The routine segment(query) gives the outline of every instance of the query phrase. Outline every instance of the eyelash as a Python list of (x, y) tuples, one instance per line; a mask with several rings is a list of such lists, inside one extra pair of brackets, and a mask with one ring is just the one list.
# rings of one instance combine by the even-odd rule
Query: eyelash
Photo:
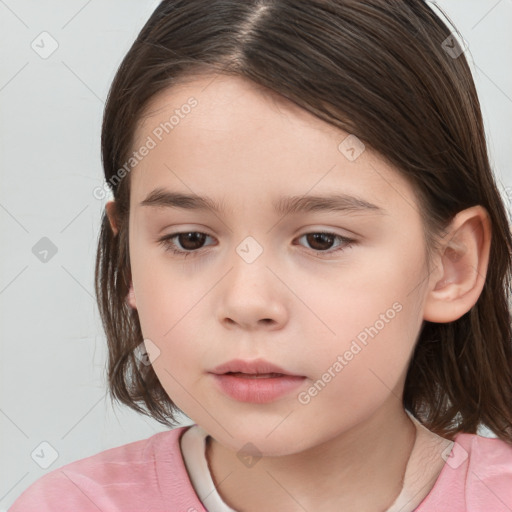
[[(193, 233), (208, 236), (211, 236), (198, 231), (183, 231), (170, 234), (158, 240), (159, 245), (163, 246), (165, 251), (170, 252), (174, 254), (185, 258), (191, 255), (195, 256), (201, 252), (201, 248), (194, 250), (184, 250), (176, 249), (174, 242), (172, 240), (180, 235)], [(324, 231), (312, 232), (305, 233), (299, 237), (299, 239), (312, 234), (319, 234), (331, 236), (340, 241), (344, 244), (333, 250), (325, 251), (311, 250), (317, 255), (322, 255), (319, 257), (325, 257), (324, 254), (331, 255), (352, 247), (356, 242), (355, 240), (330, 232)]]

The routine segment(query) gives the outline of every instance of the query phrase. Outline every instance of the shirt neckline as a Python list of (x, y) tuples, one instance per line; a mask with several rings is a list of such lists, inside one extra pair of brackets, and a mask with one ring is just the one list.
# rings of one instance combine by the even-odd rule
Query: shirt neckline
[[(446, 460), (455, 442), (441, 437), (424, 427), (410, 412), (406, 411), (416, 428), (416, 438), (405, 471), (402, 490), (393, 503), (385, 512), (413, 512), (421, 506), (425, 506), (432, 495), (446, 468)], [(196, 424), (192, 424), (180, 437), (179, 442), (184, 464), (193, 488), (205, 508), (210, 512), (238, 512), (230, 507), (223, 501), (214, 484), (208, 465), (206, 457), (206, 445), (209, 434)], [(425, 454), (432, 454), (433, 450), (442, 461), (442, 464), (437, 457), (431, 465), (425, 464)]]

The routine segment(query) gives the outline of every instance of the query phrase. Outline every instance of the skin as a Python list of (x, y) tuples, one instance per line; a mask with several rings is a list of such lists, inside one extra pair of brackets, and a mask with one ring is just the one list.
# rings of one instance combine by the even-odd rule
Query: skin
[[(141, 146), (154, 129), (192, 96), (199, 102), (131, 171), (129, 238), (132, 283), (129, 304), (137, 309), (149, 354), (155, 345), (153, 367), (168, 395), (192, 419), (213, 437), (207, 458), (220, 495), (229, 506), (240, 511), (279, 510), (341, 510), (378, 511), (390, 505), (401, 490), (401, 481), (414, 440), (414, 426), (402, 408), (402, 393), (407, 369), (423, 320), (448, 323), (464, 315), (476, 302), (484, 284), (490, 245), (490, 224), (486, 210), (479, 205), (457, 214), (428, 273), (421, 220), (414, 191), (399, 173), (368, 148), (352, 162), (337, 147), (349, 135), (243, 78), (219, 75), (199, 77), (154, 96), (136, 134), (134, 149)], [(301, 388), (269, 404), (239, 403), (216, 388), (208, 371), (232, 358), (253, 359), (261, 357), (306, 378)], [(336, 192), (356, 195), (385, 209), (383, 216), (372, 212), (314, 212), (278, 216), (271, 208), (272, 200), (285, 195), (325, 194)], [(346, 352), (357, 335), (375, 323), (396, 302), (403, 307), (306, 405), (298, 400), (298, 393), (306, 391)], [(208, 196), (224, 204), (224, 212), (149, 207), (138, 204), (156, 187)], [(209, 235), (195, 244), (196, 254), (183, 257), (164, 250), (157, 240), (170, 233), (193, 231)], [(252, 236), (264, 251), (249, 265), (235, 250), (247, 236)], [(321, 243), (302, 235), (327, 231), (356, 240), (354, 245), (332, 252), (345, 244), (337, 239)], [(236, 454), (250, 441), (262, 457), (249, 468)], [(106, 205), (112, 228), (117, 233), (114, 201)], [(174, 238), (175, 247), (183, 249), (186, 240)]]

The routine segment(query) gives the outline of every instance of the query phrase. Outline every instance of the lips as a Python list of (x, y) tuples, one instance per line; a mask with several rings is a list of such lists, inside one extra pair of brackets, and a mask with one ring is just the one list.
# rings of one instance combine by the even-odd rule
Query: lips
[(248, 360), (234, 359), (218, 366), (210, 372), (218, 375), (225, 374), (237, 374), (237, 376), (250, 376), (262, 378), (266, 376), (267, 378), (272, 377), (276, 377), (285, 375), (294, 376), (300, 376), (262, 359)]
[(254, 374), (250, 374), (239, 372), (228, 372), (224, 374), (227, 375), (232, 375), (236, 377), (245, 378), (270, 378), (281, 377), (285, 375), (281, 373), (270, 373)]
[(289, 394), (303, 384), (306, 377), (294, 374), (280, 367), (262, 359), (248, 361), (237, 359), (218, 366), (210, 372), (217, 387), (222, 393), (240, 402), (250, 402), (260, 404), (274, 401)]

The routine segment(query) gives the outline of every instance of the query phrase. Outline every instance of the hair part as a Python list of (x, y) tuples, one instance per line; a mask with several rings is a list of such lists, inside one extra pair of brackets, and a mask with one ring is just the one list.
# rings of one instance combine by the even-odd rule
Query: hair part
[(512, 238), (507, 213), (490, 168), (480, 104), (465, 54), (453, 59), (441, 46), (452, 32), (423, 0), (386, 1), (382, 0), (238, 0), (163, 0), (150, 17), (120, 65), (110, 89), (104, 113), (101, 142), (104, 175), (115, 197), (118, 233), (114, 237), (107, 215), (103, 214), (96, 261), (95, 290), (108, 345), (108, 382), (112, 397), (170, 427), (176, 424), (175, 412), (180, 411), (162, 387), (152, 367), (142, 365), (133, 352), (144, 341), (137, 312), (126, 303), (131, 277), (128, 238), (130, 179), (111, 180), (131, 155), (137, 124), (144, 118), (149, 101), (161, 92), (200, 75), (216, 73), (246, 77), (266, 90), (288, 99), (328, 123), (356, 136), (404, 175), (415, 191), (424, 227), (426, 261), (429, 266), (448, 225), (458, 212), (475, 205), (482, 205), (490, 215), (492, 238), (487, 276), (479, 301), (463, 316), (450, 324), (424, 321), (407, 374), (402, 404), (431, 431), (451, 440), (458, 431), (475, 433), (481, 423), (491, 429), (498, 437), (512, 443), (512, 331), (510, 306)]

